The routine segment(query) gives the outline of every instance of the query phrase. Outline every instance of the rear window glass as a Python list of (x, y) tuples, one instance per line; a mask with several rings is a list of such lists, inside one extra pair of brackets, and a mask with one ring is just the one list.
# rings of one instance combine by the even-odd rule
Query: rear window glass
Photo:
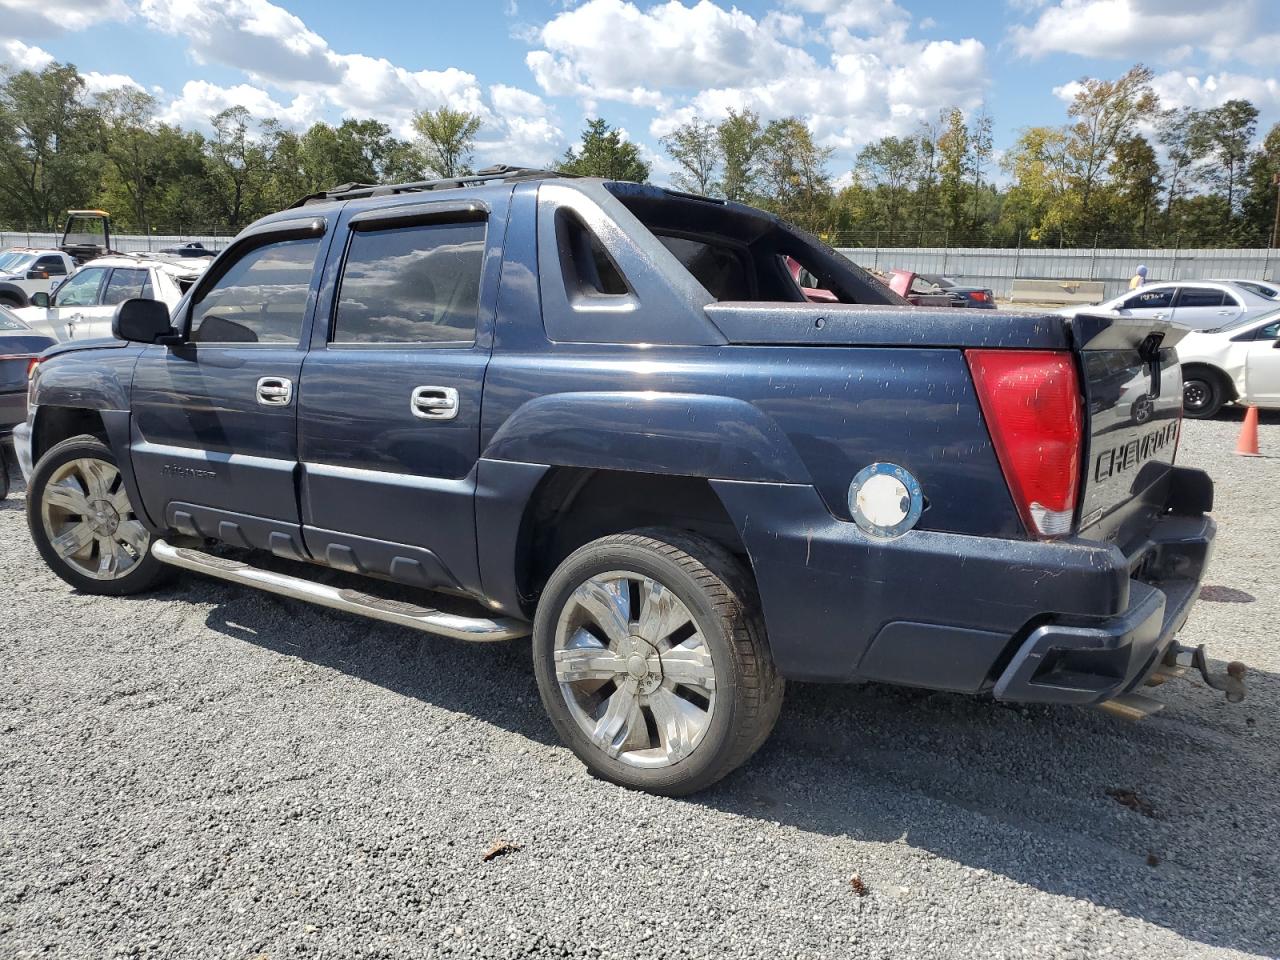
[(332, 340), (336, 343), (422, 343), (472, 341), (475, 336), (485, 241), (485, 222), (470, 222), (425, 224), (378, 231), (361, 231), (352, 233), (335, 314)]
[(17, 331), (27, 329), (24, 325), (4, 307), (0, 305), (0, 330), (7, 331)]
[(1225, 295), (1223, 291), (1210, 288), (1198, 288), (1190, 287), (1181, 289), (1178, 301), (1178, 307), (1215, 307), (1224, 305)]

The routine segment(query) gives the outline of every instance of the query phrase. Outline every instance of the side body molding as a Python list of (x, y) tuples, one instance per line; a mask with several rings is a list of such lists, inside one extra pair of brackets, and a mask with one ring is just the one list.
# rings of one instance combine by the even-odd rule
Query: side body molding
[(777, 483), (812, 483), (811, 476), (789, 438), (773, 419), (745, 400), (713, 395), (636, 391), (556, 393), (532, 399), (514, 411), (492, 436), (481, 456), (488, 460)]

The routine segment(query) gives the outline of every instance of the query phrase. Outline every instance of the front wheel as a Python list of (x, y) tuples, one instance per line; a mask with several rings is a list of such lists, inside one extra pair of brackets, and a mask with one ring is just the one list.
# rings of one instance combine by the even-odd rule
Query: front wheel
[(147, 591), (170, 575), (170, 570), (150, 554), (150, 533), (137, 516), (110, 448), (96, 437), (83, 435), (58, 443), (42, 456), (33, 471), (27, 494), (27, 522), (35, 545), (52, 571), (72, 586), (89, 594), (124, 595)]
[(667, 795), (688, 794), (707, 787), (746, 761), (767, 737), (777, 719), (784, 688), (767, 648), (751, 581), (734, 558), (711, 541), (673, 531), (658, 530), (604, 537), (579, 549), (561, 564), (548, 583), (536, 613), (533, 644), (535, 671), (542, 700), (560, 737), (597, 776), (627, 787)]

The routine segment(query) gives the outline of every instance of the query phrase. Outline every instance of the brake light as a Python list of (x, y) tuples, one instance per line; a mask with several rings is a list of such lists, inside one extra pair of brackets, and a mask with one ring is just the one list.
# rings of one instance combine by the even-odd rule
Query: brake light
[(988, 294), (984, 291), (970, 291), (969, 297), (973, 300), (979, 302), (986, 302), (988, 299)]
[(1079, 491), (1083, 428), (1081, 391), (1073, 357), (1067, 352), (1027, 350), (967, 350), (966, 355), (986, 422), (1004, 475), (1017, 508), (1030, 534), (1046, 537), (1064, 535), (1071, 531)]
[(33, 356), (29, 358), (27, 368), (27, 377), (29, 381), (34, 375), (36, 368), (40, 361), (39, 356)]

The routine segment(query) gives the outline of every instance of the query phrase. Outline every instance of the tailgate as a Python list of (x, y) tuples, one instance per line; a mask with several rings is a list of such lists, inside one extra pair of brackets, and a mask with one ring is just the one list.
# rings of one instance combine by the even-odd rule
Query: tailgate
[(1182, 379), (1175, 346), (1187, 330), (1163, 321), (1081, 315), (1071, 321), (1073, 338), (1080, 355), (1087, 414), (1079, 529), (1082, 537), (1116, 541), (1123, 549), (1129, 541), (1143, 535), (1165, 503), (1170, 469), (1174, 460), (1182, 414)]

